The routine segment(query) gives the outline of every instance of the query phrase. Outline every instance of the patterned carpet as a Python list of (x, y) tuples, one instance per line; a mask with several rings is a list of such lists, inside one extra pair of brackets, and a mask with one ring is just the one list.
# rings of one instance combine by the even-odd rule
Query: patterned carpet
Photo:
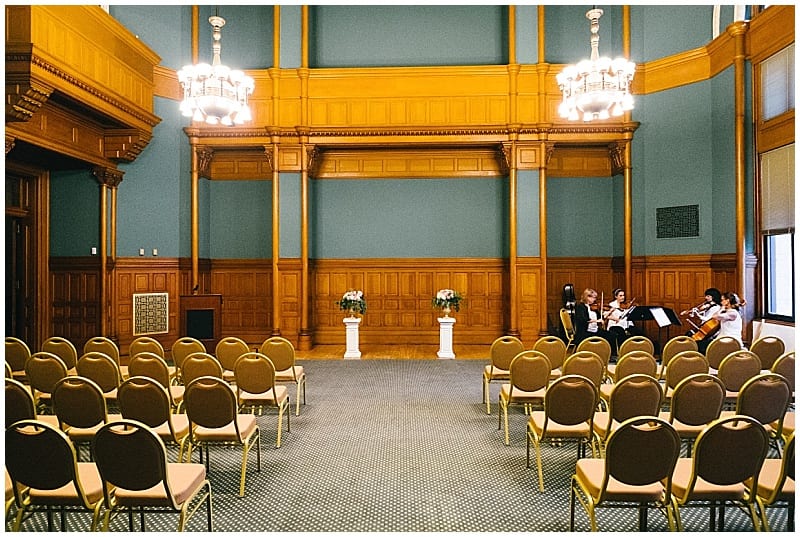
[[(290, 434), (285, 431), (281, 448), (275, 449), (276, 418), (274, 413), (259, 417), (262, 434), (262, 470), (257, 473), (255, 454), (251, 452), (245, 498), (237, 497), (241, 449), (219, 448), (212, 452), (210, 478), (212, 484), (214, 531), (271, 532), (465, 532), (523, 532), (568, 531), (569, 516), (569, 480), (575, 466), (575, 445), (543, 447), (546, 492), (538, 493), (535, 468), (525, 469), (525, 417), (520, 408), (513, 408), (510, 417), (511, 446), (504, 446), (497, 425), (497, 382), (491, 385), (493, 415), (487, 415), (481, 401), (482, 360), (303, 360), (308, 376), (307, 401), (299, 416), (292, 415)], [(637, 531), (635, 509), (600, 510), (597, 524), (604, 531)], [(686, 531), (707, 531), (708, 509), (681, 510)], [(175, 531), (178, 515), (158, 515), (147, 517), (147, 531)], [(752, 531), (751, 525), (736, 509), (726, 510), (726, 531)], [(89, 514), (69, 515), (69, 530), (88, 530)], [(649, 514), (649, 531), (667, 531), (666, 520), (654, 509)], [(46, 531), (45, 516), (38, 513), (22, 527), (27, 531)], [(199, 510), (188, 526), (189, 531), (205, 531), (205, 513)], [(773, 510), (770, 521), (776, 531), (785, 529), (785, 511)], [(588, 531), (587, 515), (577, 506), (576, 530)], [(127, 531), (127, 515), (112, 520), (112, 530)]]

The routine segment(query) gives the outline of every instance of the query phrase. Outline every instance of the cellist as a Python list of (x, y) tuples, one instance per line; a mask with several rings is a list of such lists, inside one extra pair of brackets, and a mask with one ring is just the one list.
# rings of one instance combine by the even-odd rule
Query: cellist
[[(716, 288), (707, 288), (704, 293), (704, 302), (693, 308), (682, 311), (680, 314), (683, 315), (691, 314), (696, 316), (699, 321), (699, 324), (690, 323), (695, 326), (695, 329), (687, 331), (686, 335), (691, 336), (695, 335), (700, 327), (705, 323), (712, 319), (721, 309), (721, 292)], [(699, 341), (698, 344), (705, 342), (704, 349), (711, 340), (714, 334), (709, 334), (709, 337), (706, 337)]]
[(731, 337), (739, 342), (740, 347), (744, 348), (742, 337), (742, 333), (743, 323), (739, 308), (744, 305), (744, 301), (741, 301), (735, 292), (726, 292), (721, 295), (721, 307), (718, 312), (713, 315), (713, 319), (719, 322), (719, 329), (715, 335), (698, 343), (698, 350), (704, 353), (709, 344), (715, 337), (726, 336)]

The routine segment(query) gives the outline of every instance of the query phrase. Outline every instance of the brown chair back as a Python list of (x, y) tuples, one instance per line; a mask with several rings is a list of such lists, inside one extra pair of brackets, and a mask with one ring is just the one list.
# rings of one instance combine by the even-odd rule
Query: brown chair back
[(172, 358), (176, 368), (181, 369), (183, 361), (187, 356), (195, 352), (207, 352), (205, 345), (199, 340), (195, 338), (186, 336), (188, 337), (182, 337), (174, 342), (171, 348)]
[(158, 340), (147, 336), (139, 336), (130, 343), (128, 351), (129, 356), (133, 356), (141, 352), (151, 352), (161, 357), (166, 359), (164, 348)]
[(121, 375), (118, 364), (109, 356), (100, 352), (91, 351), (82, 355), (78, 361), (76, 366), (77, 374), (92, 380), (100, 387), (103, 392), (107, 394), (117, 389), (121, 382)]
[(197, 378), (205, 376), (212, 376), (222, 378), (223, 373), (223, 369), (218, 360), (213, 356), (207, 353), (199, 352), (191, 354), (185, 358), (182, 367), (182, 376), (186, 385)]
[(45, 394), (51, 394), (56, 383), (61, 379), (67, 376), (68, 372), (66, 365), (57, 355), (47, 352), (40, 351), (32, 354), (30, 359), (26, 363), (26, 375), (32, 389)]
[(665, 490), (669, 496), (669, 484), (680, 453), (681, 440), (673, 427), (667, 422), (656, 417), (638, 416), (625, 421), (609, 435), (605, 451), (606, 465), (605, 478), (601, 491), (601, 502), (604, 498), (610, 476), (626, 485), (639, 486), (662, 482), (666, 482)]
[(720, 417), (725, 397), (725, 386), (718, 377), (705, 373), (698, 373), (685, 378), (675, 387), (670, 403), (670, 421), (676, 420), (690, 426), (699, 426), (708, 424)]
[(605, 366), (601, 358), (595, 353), (591, 351), (578, 351), (567, 357), (562, 367), (562, 375), (580, 375), (590, 379), (597, 388), (601, 384), (605, 370)]
[(225, 371), (233, 371), (237, 359), (244, 354), (250, 351), (246, 342), (239, 338), (230, 336), (222, 339), (217, 343), (215, 350), (215, 356)]
[(571, 426), (583, 423), (591, 423), (599, 398), (599, 393), (593, 381), (580, 375), (563, 375), (554, 381), (547, 389), (544, 402), (545, 416), (545, 430), (548, 419), (563, 425)]
[(31, 351), (25, 342), (15, 337), (7, 336), (5, 339), (5, 360), (11, 367), (12, 373), (24, 372), (25, 368), (25, 364), (31, 355)]
[(679, 353), (685, 351), (698, 351), (697, 341), (690, 336), (681, 335), (671, 338), (664, 346), (661, 353), (662, 379), (663, 378), (665, 370), (671, 359)]
[(621, 423), (633, 417), (642, 416), (658, 416), (664, 396), (660, 383), (652, 376), (639, 374), (635, 374), (626, 377), (616, 383), (611, 392), (608, 405), (610, 417), (609, 424), (613, 421)]
[(736, 485), (750, 478), (756, 479), (768, 451), (769, 439), (763, 426), (754, 418), (736, 415), (716, 421), (699, 435), (693, 448), (694, 474), (712, 485), (723, 486)]
[(748, 350), (740, 349), (729, 354), (720, 364), (718, 370), (718, 375), (725, 385), (727, 390), (731, 392), (738, 392), (747, 381), (760, 373), (761, 367), (761, 362), (757, 355)]
[(785, 345), (782, 339), (776, 336), (762, 336), (751, 344), (750, 351), (756, 354), (761, 359), (761, 370), (767, 370), (771, 369), (774, 363), (785, 351)]
[(276, 372), (288, 370), (292, 368), (295, 364), (295, 349), (290, 341), (281, 337), (275, 336), (264, 341), (259, 348), (259, 352), (267, 357), (273, 364)]
[(163, 388), (168, 388), (170, 384), (169, 368), (163, 358), (154, 353), (148, 352), (140, 352), (133, 356), (130, 360), (128, 368), (130, 376), (141, 376), (150, 378), (156, 380)]
[(113, 340), (103, 336), (96, 336), (98, 337), (93, 337), (86, 341), (83, 348), (83, 353), (94, 352), (100, 352), (112, 358), (117, 365), (120, 366), (120, 354), (118, 346), (114, 342)]
[(655, 351), (653, 342), (648, 338), (644, 336), (633, 336), (623, 341), (619, 348), (618, 353), (620, 357), (634, 350), (647, 352), (651, 355), (654, 355)]
[(674, 389), (680, 381), (694, 374), (709, 373), (709, 367), (706, 359), (704, 355), (698, 351), (682, 351), (672, 358), (666, 368), (665, 375), (666, 387)]
[(513, 395), (513, 389), (517, 389), (529, 392), (536, 391), (547, 386), (549, 381), (551, 369), (550, 363), (546, 355), (538, 351), (532, 350), (520, 352), (511, 362), (509, 370), (509, 376)]
[(139, 421), (152, 428), (159, 427), (170, 420), (171, 402), (166, 388), (153, 378), (141, 376), (132, 376), (121, 385), (118, 391), (118, 404), (122, 418)]
[(42, 343), (41, 351), (51, 353), (61, 358), (68, 370), (74, 369), (76, 366), (78, 358), (78, 354), (76, 348), (68, 339), (54, 336), (49, 338)]
[(632, 374), (644, 374), (653, 377), (657, 377), (657, 371), (658, 367), (656, 359), (650, 352), (643, 350), (632, 350), (621, 356), (618, 361), (614, 373), (614, 379), (618, 381)]
[(755, 376), (746, 381), (739, 391), (736, 406), (736, 414), (753, 417), (763, 425), (767, 425), (777, 421), (782, 422), (792, 400), (792, 389), (784, 377), (774, 373), (768, 373)]
[(771, 372), (779, 374), (786, 378), (794, 394), (795, 388), (795, 351), (790, 351), (779, 357), (772, 365)]
[(26, 419), (36, 419), (36, 414), (34, 401), (29, 389), (20, 382), (6, 377), (5, 382), (5, 412), (6, 428), (18, 421)]
[(510, 370), (510, 365), (512, 361), (520, 352), (524, 351), (524, 346), (520, 340), (513, 336), (502, 336), (495, 339), (491, 345), (490, 350), (491, 365), (498, 369), (506, 371)]
[(541, 352), (547, 356), (554, 371), (562, 366), (567, 354), (567, 346), (561, 338), (554, 336), (542, 336), (534, 344), (532, 348), (533, 349)]
[(594, 352), (603, 360), (605, 366), (608, 366), (612, 351), (610, 344), (604, 338), (597, 336), (590, 336), (580, 342), (577, 346), (576, 351), (581, 351), (586, 350)]
[(234, 367), (237, 390), (243, 391), (252, 394), (259, 394), (268, 392), (275, 389), (275, 367), (269, 357), (257, 352), (248, 352), (239, 357)]
[(54, 388), (52, 395), (54, 411), (62, 427), (67, 426), (88, 429), (97, 425), (107, 422), (107, 408), (102, 389), (91, 379), (79, 376), (69, 376), (60, 380)]
[(723, 359), (731, 353), (735, 351), (741, 350), (741, 345), (739, 341), (734, 338), (727, 336), (719, 336), (710, 342), (705, 352), (705, 356), (709, 366), (712, 369), (718, 370)]

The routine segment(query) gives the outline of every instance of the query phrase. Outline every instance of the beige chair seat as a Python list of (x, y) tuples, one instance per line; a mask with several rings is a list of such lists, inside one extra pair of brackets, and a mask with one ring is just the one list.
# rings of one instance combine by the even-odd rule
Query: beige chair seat
[(290, 368), (283, 371), (275, 371), (275, 378), (276, 382), (281, 382), (294, 381), (294, 379), (305, 375), (304, 368), (302, 365), (295, 365)]
[[(232, 422), (223, 427), (217, 428), (209, 428), (198, 425), (195, 428), (193, 434), (194, 438), (199, 441), (218, 442), (230, 441), (232, 436), (236, 434), (236, 429)], [(253, 433), (257, 428), (256, 416), (252, 415), (236, 415), (241, 443), (245, 442)]]
[[(172, 424), (175, 438), (181, 439), (189, 433), (189, 422), (188, 417), (184, 414), (174, 414), (170, 417)], [(166, 422), (156, 427), (152, 428), (155, 433), (165, 442), (169, 442), (173, 440), (173, 436), (168, 423)]]
[[(79, 443), (90, 443), (99, 429), (106, 424), (103, 421), (91, 427), (85, 428), (73, 426), (67, 427), (64, 431), (70, 439), (71, 441)], [(109, 414), (107, 417), (108, 422), (113, 422), (121, 420), (122, 416), (118, 414)]]
[[(575, 425), (567, 425), (561, 424), (553, 420), (549, 420), (547, 426), (547, 431), (548, 437), (563, 438), (586, 438), (590, 433), (590, 428), (589, 424), (585, 422)], [(529, 418), (530, 423), (537, 435), (541, 435), (544, 428), (545, 414), (542, 410), (536, 412), (532, 412)]]
[(241, 390), (238, 393), (240, 404), (248, 406), (257, 406), (261, 404), (272, 406), (278, 406), (288, 399), (289, 391), (286, 386), (275, 386), (274, 389), (267, 392), (254, 394)]
[[(689, 497), (690, 500), (702, 500), (706, 498), (720, 500), (724, 499), (734, 501), (739, 501), (743, 499), (745, 494), (745, 487), (743, 483), (723, 486), (710, 483), (699, 476), (697, 476), (693, 491)], [(673, 493), (677, 496), (684, 496), (690, 484), (692, 472), (693, 459), (689, 458), (680, 458), (677, 462), (675, 470), (673, 474)]]
[(496, 367), (492, 365), (486, 365), (484, 369), (484, 373), (485, 377), (491, 380), (509, 380), (509, 371), (502, 369)]
[[(636, 486), (626, 485), (612, 477), (609, 477), (605, 493), (605, 501), (612, 501), (630, 502), (649, 501), (656, 502), (662, 498), (664, 491), (663, 485), (658, 483)], [(577, 461), (575, 478), (595, 499), (599, 497), (604, 479), (606, 463), (605, 459), (581, 459)]]
[[(674, 419), (671, 423), (678, 433), (681, 438), (696, 438), (707, 425), (708, 424), (699, 425), (695, 426), (684, 423), (679, 420)], [(659, 413), (658, 417), (669, 422), (671, 412), (665, 411)]]
[(501, 397), (507, 400), (513, 398), (514, 402), (518, 404), (541, 404), (544, 399), (546, 388), (542, 388), (534, 391), (527, 391), (516, 388), (512, 389), (510, 384), (503, 384), (501, 387)]
[[(206, 480), (206, 474), (204, 465), (199, 463), (167, 463), (167, 472), (175, 502), (181, 504), (191, 499)], [(117, 503), (122, 506), (137, 506), (142, 504), (144, 499), (148, 506), (157, 506), (172, 507), (173, 499), (165, 495), (163, 483), (160, 483), (152, 487), (141, 491), (117, 488), (115, 492)]]
[[(82, 506), (83, 502), (76, 493), (74, 485), (71, 482), (61, 487), (53, 490), (29, 489), (29, 496), (38, 504), (45, 504), (77, 506)], [(103, 499), (102, 480), (95, 464), (87, 462), (78, 462), (77, 466), (78, 478), (80, 482), (84, 493), (87, 499), (93, 504)]]
[[(777, 493), (776, 501), (793, 501), (795, 494), (795, 480), (787, 476), (785, 481), (781, 490), (777, 491), (776, 489), (782, 477), (782, 459), (767, 458), (764, 462), (758, 476), (758, 495), (764, 497), (771, 497)], [(752, 483), (750, 479), (746, 484)]]

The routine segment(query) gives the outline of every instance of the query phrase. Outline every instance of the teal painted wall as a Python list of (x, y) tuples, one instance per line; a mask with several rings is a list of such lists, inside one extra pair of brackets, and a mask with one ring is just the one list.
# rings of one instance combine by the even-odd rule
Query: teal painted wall
[(281, 29), (280, 44), (280, 68), (297, 68), (301, 66), (302, 24), (301, 6), (297, 5), (282, 5), (280, 12), (280, 25)]
[(316, 180), (311, 182), (311, 258), (452, 257), (496, 258), (508, 256), (508, 247), (501, 238), (508, 236), (508, 180), (502, 179), (442, 179)]
[[(712, 251), (713, 227), (716, 223), (713, 196), (727, 196), (725, 192), (714, 192), (713, 138), (725, 134), (715, 132), (712, 120), (711, 85), (708, 81), (638, 98), (637, 120), (643, 122), (636, 134), (640, 144), (634, 155), (634, 171), (643, 175), (645, 218), (645, 251), (640, 254), (655, 255), (699, 254)], [(699, 238), (656, 238), (656, 208), (690, 205), (699, 205), (700, 233)]]
[(281, 173), (280, 178), (279, 188), (280, 204), (280, 257), (299, 258), (301, 254), (301, 194), (300, 190), (301, 184), (301, 175), (297, 173)]
[(524, 64), (536, 64), (538, 61), (538, 7), (535, 5), (516, 5), (516, 43), (517, 63)]
[(404, 6), (357, 6), (324, 5), (310, 7), (309, 67), (419, 66), (454, 65), (495, 65), (508, 63), (507, 45), (508, 37), (507, 8), (503, 6), (457, 5), (440, 6), (428, 5)]
[(735, 118), (733, 106), (725, 106), (725, 102), (730, 103), (734, 94), (734, 71), (732, 66), (709, 81), (712, 95), (711, 104), (712, 131), (716, 134), (711, 138), (713, 175), (712, 190), (713, 223), (712, 230), (712, 253), (720, 253), (735, 252), (736, 216), (734, 149), (734, 140), (733, 129)]
[(539, 172), (532, 170), (518, 170), (517, 175), (517, 256), (540, 256), (539, 221)]
[(55, 257), (62, 256), (89, 256), (93, 247), (100, 248), (100, 218), (99, 213), (100, 185), (90, 171), (81, 170), (66, 172), (52, 172), (50, 183), (50, 255)]
[[(201, 62), (212, 63), (212, 28), (207, 19), (216, 12), (227, 21), (221, 32), (221, 62), (233, 69), (263, 69), (272, 67), (273, 53), (273, 29), (274, 25), (272, 5), (216, 5), (200, 5), (199, 58)], [(190, 53), (183, 62), (191, 63)], [(183, 8), (190, 10), (190, 5)]]
[[(545, 9), (545, 57), (547, 63), (562, 64), (574, 63), (582, 59), (589, 59), (591, 50), (590, 41), (590, 21), (586, 18), (586, 14), (593, 6), (560, 5), (556, 6), (547, 5)], [(622, 11), (621, 6), (604, 6), (599, 6), (604, 12), (599, 21), (599, 55), (614, 58), (622, 55)]]
[(212, 259), (271, 259), (272, 239), (272, 194), (270, 181), (211, 181), (209, 186), (210, 206), (209, 224), (210, 228), (210, 255)]
[(593, 256), (612, 256), (615, 231), (613, 227), (613, 185), (610, 178), (595, 177), (585, 178), (552, 178), (547, 178), (547, 218), (548, 224), (547, 237), (548, 257)]
[(161, 65), (174, 69), (178, 69), (184, 65), (191, 63), (191, 9), (190, 5), (182, 6), (168, 5), (164, 6), (152, 5), (109, 5), (109, 13), (161, 57)]
[[(712, 5), (657, 5), (649, 4), (645, 6), (637, 5), (631, 7), (631, 58), (637, 62), (647, 62), (706, 45), (712, 40), (712, 29), (713, 9)], [(603, 29), (603, 19), (600, 20), (601, 34)], [(601, 36), (601, 54), (603, 49)]]
[(191, 225), (189, 221), (182, 221), (181, 216), (187, 214), (180, 194), (187, 192), (180, 184), (189, 180), (183, 164), (188, 165), (188, 152), (181, 149), (189, 142), (181, 130), (184, 126), (184, 118), (179, 114), (177, 103), (167, 99), (155, 98), (155, 114), (163, 120), (153, 129), (153, 139), (133, 163), (120, 165), (119, 169), (125, 173), (118, 189), (118, 219), (117, 256), (138, 256), (139, 248), (144, 248), (149, 256), (153, 248), (157, 248), (161, 257), (178, 257), (181, 253), (181, 228)]

